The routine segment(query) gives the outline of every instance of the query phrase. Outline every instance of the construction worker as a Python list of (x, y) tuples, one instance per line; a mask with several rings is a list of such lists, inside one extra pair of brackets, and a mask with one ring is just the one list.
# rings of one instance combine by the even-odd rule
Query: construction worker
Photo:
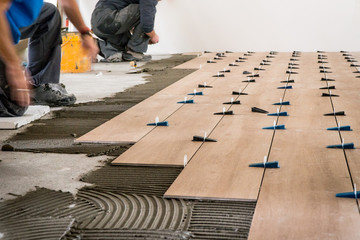
[[(67, 93), (63, 85), (59, 84), (61, 55), (61, 20), (59, 11), (53, 4), (47, 3), (43, 3), (43, 0), (0, 0), (0, 31), (2, 35), (0, 39), (0, 117), (10, 117), (23, 115), (31, 101), (36, 104), (40, 104), (52, 106), (65, 106), (75, 103), (76, 97), (72, 94)], [(81, 34), (82, 44), (88, 51), (91, 56), (96, 56), (98, 49), (89, 33), (90, 29), (85, 24), (81, 16), (76, 0), (61, 0), (62, 7), (70, 20)], [(21, 61), (17, 55), (14, 45), (18, 43), (20, 39), (25, 39), (30, 37), (28, 52), (28, 64), (24, 75), (24, 70), (21, 65)]]
[(156, 6), (159, 0), (99, 0), (92, 15), (91, 22), (93, 31), (101, 40), (98, 41), (98, 45), (100, 49), (100, 55), (108, 62), (118, 62), (123, 60), (128, 61), (150, 61), (152, 56), (143, 54), (148, 50), (148, 44), (155, 44), (159, 42), (159, 37), (154, 29), (154, 23), (156, 11)]

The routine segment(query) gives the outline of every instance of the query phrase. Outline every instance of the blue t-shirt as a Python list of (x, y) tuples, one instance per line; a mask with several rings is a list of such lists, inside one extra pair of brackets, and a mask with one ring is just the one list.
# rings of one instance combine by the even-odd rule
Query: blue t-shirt
[(9, 22), (12, 34), (14, 41), (15, 44), (19, 42), (21, 34), (19, 30), (20, 28), (28, 26), (32, 24), (38, 17), (40, 13), (43, 4), (43, 0), (13, 0), (9, 10), (8, 10), (6, 14)]

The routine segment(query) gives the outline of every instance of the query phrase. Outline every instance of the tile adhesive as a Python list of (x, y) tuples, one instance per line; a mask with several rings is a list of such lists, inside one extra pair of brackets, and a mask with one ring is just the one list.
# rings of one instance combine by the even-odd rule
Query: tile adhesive
[[(165, 167), (136, 167), (107, 165), (102, 168), (87, 174), (80, 180), (94, 185), (82, 189), (74, 196), (70, 193), (40, 188), (21, 197), (0, 203), (0, 239), (184, 239), (247, 239), (255, 207), (256, 202), (204, 201), (196, 201), (176, 199), (163, 199), (163, 195), (181, 172), (183, 168)], [(71, 153), (86, 153), (90, 156), (104, 155), (117, 156), (128, 149), (131, 145), (108, 145), (102, 146), (72, 145), (73, 135), (78, 136), (85, 133), (103, 122), (127, 109), (163, 88), (193, 71), (179, 70), (172, 69), (172, 67), (189, 60), (189, 56), (176, 55), (169, 59), (151, 62), (143, 68), (154, 76), (148, 79), (149, 83), (135, 87), (125, 92), (99, 102), (80, 105), (56, 112), (54, 119), (40, 120), (23, 133), (12, 138), (6, 143), (14, 146), (12, 150), (19, 151)], [(57, 139), (57, 145), (49, 145), (49, 139)], [(78, 126), (71, 126), (70, 122), (82, 121)], [(88, 119), (90, 108), (93, 119)], [(60, 132), (53, 133), (54, 125)]]

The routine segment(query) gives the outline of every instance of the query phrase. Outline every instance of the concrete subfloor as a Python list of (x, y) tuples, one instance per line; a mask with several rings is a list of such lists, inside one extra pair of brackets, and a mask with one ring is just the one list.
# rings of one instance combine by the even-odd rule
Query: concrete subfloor
[(76, 194), (77, 190), (87, 185), (86, 183), (78, 181), (83, 174), (91, 170), (103, 165), (108, 158), (105, 156), (89, 158), (85, 155), (61, 154), (33, 153), (5, 152), (1, 152), (0, 173), (1, 178), (0, 185), (0, 200), (6, 200), (17, 196), (18, 195), (24, 195), (26, 192), (35, 190), (35, 187), (40, 187), (60, 191), (69, 192)]
[[(54, 190), (68, 191), (74, 194), (82, 187), (87, 184), (79, 181), (80, 177), (84, 174), (99, 167), (104, 165), (108, 157), (105, 156), (90, 158), (83, 154), (58, 154), (38, 153), (6, 152), (0, 151), (0, 202), (14, 198), (19, 195), (23, 195), (28, 192), (33, 190), (37, 187), (42, 187)], [(61, 82), (65, 84), (68, 91), (76, 95), (79, 103), (95, 101), (106, 97), (110, 97), (116, 93), (120, 92), (137, 85), (146, 83), (143, 77), (148, 75), (143, 73), (139, 74), (126, 74), (132, 69), (128, 62), (120, 63), (99, 63), (93, 64), (92, 71), (87, 73), (67, 74), (61, 74)], [(0, 130), (0, 145), (8, 139), (13, 136), (24, 131), (33, 124), (30, 124), (16, 130)], [(153, 56), (153, 60), (158, 60), (170, 57), (170, 55), (161, 55), (157, 56)], [(145, 63), (139, 63), (137, 67), (141, 67)], [(53, 108), (50, 110), (55, 111), (62, 108)], [(43, 118), (50, 118), (52, 115), (48, 115)]]
[[(199, 201), (161, 198), (183, 168), (165, 167), (137, 167), (109, 165), (110, 160), (126, 151), (130, 146), (121, 145), (73, 144), (73, 139), (84, 134), (113, 117), (123, 112), (164, 88), (195, 71), (194, 69), (174, 69), (174, 67), (192, 59), (197, 55), (176, 54), (163, 60), (150, 62), (142, 70), (151, 76), (126, 74), (129, 64), (95, 64), (92, 72), (85, 74), (67, 74), (62, 76), (69, 92), (75, 92), (82, 103), (59, 110), (53, 108), (51, 113), (39, 120), (17, 131), (0, 131), (0, 144), (12, 145), (7, 149), (15, 152), (0, 152), (0, 180), (6, 179), (0, 185), (0, 239), (31, 239), (39, 239), (39, 232), (44, 236), (65, 236), (63, 232), (53, 232), (66, 226), (66, 239), (108, 239), (247, 239), (255, 208), (257, 202)], [(119, 93), (121, 86), (115, 90), (112, 85), (129, 78), (134, 76), (145, 77), (146, 83), (132, 87)], [(100, 90), (95, 94), (99, 84), (106, 82), (104, 89), (112, 88), (113, 93), (104, 93), (108, 97), (98, 100), (104, 92)], [(3, 201), (18, 196), (22, 196), (10, 201)], [(140, 79), (131, 78), (134, 84)], [(93, 185), (84, 188), (85, 183)], [(94, 84), (96, 89), (90, 88)]]
[[(67, 91), (75, 94), (77, 98), (77, 103), (89, 102), (99, 100), (106, 97), (109, 97), (116, 93), (121, 92), (136, 85), (143, 84), (146, 82), (143, 77), (149, 75), (144, 73), (138, 74), (127, 74), (136, 69), (130, 66), (129, 62), (117, 63), (104, 63), (100, 62), (92, 65), (92, 72), (82, 73), (67, 73), (61, 74), (61, 82), (65, 84)], [(170, 55), (155, 55), (152, 60), (159, 60), (170, 57)], [(139, 62), (137, 68), (139, 68), (145, 64), (144, 62)], [(125, 75), (127, 77), (121, 77)]]

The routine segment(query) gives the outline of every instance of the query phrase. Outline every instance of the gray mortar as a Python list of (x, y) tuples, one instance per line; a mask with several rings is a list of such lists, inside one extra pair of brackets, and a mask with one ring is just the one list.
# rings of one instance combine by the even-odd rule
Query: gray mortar
[(124, 194), (86, 189), (79, 191), (75, 199), (68, 193), (43, 189), (38, 189), (21, 197), (0, 204), (0, 210), (2, 214), (0, 220), (0, 232), (5, 234), (4, 239), (36, 239), (44, 234), (48, 234), (58, 240), (66, 234), (63, 239), (119, 239), (247, 239), (255, 207), (255, 202), (229, 202), (219, 201), (205, 202), (173, 199), (169, 199), (148, 195)]
[(195, 202), (190, 222), (190, 226), (188, 230), (193, 234), (193, 239), (247, 239), (252, 221), (253, 215), (255, 210), (256, 202)]
[(149, 62), (143, 67), (145, 72), (152, 76), (146, 77), (147, 83), (139, 85), (120, 93), (118, 93), (113, 97), (105, 98), (102, 101), (78, 104), (52, 113), (52, 117), (38, 120), (25, 130), (6, 141), (3, 143), (12, 145), (15, 151), (42, 152), (57, 153), (84, 153), (93, 156), (103, 155), (118, 156), (129, 148), (130, 144), (107, 145), (85, 144), (73, 144), (75, 138), (81, 136), (114, 117), (180, 79), (193, 72), (195, 70), (183, 69), (173, 69), (173, 67), (194, 58), (196, 56), (173, 55), (171, 58)]
[(114, 166), (108, 165), (87, 174), (80, 180), (94, 185), (93, 189), (105, 191), (111, 191), (117, 193), (123, 193), (145, 195), (152, 195), (160, 197), (164, 195), (167, 190), (181, 172), (183, 168), (167, 167), (143, 167), (121, 166)]
[(153, 231), (149, 230), (137, 230), (115, 229), (104, 229), (88, 230), (90, 229), (83, 230), (73, 229), (71, 233), (67, 236), (66, 240), (75, 240), (79, 239), (94, 240), (99, 240), (97, 239), (106, 240), (114, 240), (112, 239), (121, 240), (130, 240), (128, 239), (137, 240), (158, 240), (163, 239), (180, 240), (184, 240), (191, 239), (191, 233), (187, 232), (172, 231), (166, 230)]
[(50, 216), (59, 209), (63, 209), (67, 207), (73, 203), (73, 198), (72, 194), (59, 191), (53, 191), (41, 188), (35, 191), (27, 193), (25, 196), (18, 197), (18, 198), (0, 203), (0, 221), (5, 221), (8, 219), (16, 218), (41, 217), (48, 217)]
[(188, 228), (189, 221), (188, 219), (191, 212), (190, 206), (183, 200), (169, 200), (153, 196), (131, 194), (118, 194), (110, 192), (105, 192), (90, 190), (79, 191), (77, 196), (81, 200), (85, 201), (104, 211), (89, 221), (82, 222), (78, 227), (82, 229), (133, 229), (160, 230), (183, 231)]
[[(14, 222), (26, 219), (58, 219), (53, 223), (56, 229), (63, 229), (64, 224), (70, 219), (76, 219), (76, 224), (64, 239), (100, 239), (122, 239), (247, 239), (255, 207), (255, 202), (226, 202), (220, 201), (206, 202), (172, 199), (164, 199), (158, 196), (168, 188), (180, 170), (173, 168), (107, 166), (84, 177), (84, 179), (97, 183), (94, 189), (85, 188), (79, 191), (75, 198), (69, 193), (44, 189), (38, 189), (14, 200), (7, 201), (0, 204), (0, 220), (1, 232), (8, 235), (15, 230), (15, 226), (5, 224), (10, 220)], [(130, 194), (132, 187), (127, 188), (128, 194), (120, 193), (121, 189), (128, 184), (132, 185), (130, 180), (126, 180), (131, 176), (137, 176), (133, 179), (139, 179), (141, 175), (146, 176), (143, 181), (137, 180), (134, 192), (147, 194)], [(19, 228), (18, 233), (25, 237), (19, 239), (25, 239), (29, 236), (35, 236), (31, 230), (33, 226), (28, 223)], [(50, 225), (44, 225), (42, 231), (49, 232)], [(158, 189), (149, 187), (158, 184), (163, 186)], [(107, 179), (110, 179), (111, 187), (107, 183)], [(58, 236), (64, 233), (57, 231)], [(104, 192), (104, 185), (108, 187)], [(17, 239), (7, 237), (3, 239)], [(107, 178), (103, 179), (106, 174)]]
[[(45, 189), (38, 189), (14, 200), (0, 203), (0, 233), (6, 233), (4, 239), (38, 239), (43, 232), (56, 239), (214, 239), (247, 239), (255, 206), (255, 202), (204, 202), (174, 199), (165, 199), (161, 197), (183, 169), (177, 168), (106, 166), (101, 169), (90, 173), (83, 177), (82, 181), (94, 184), (94, 187), (80, 190), (75, 199), (70, 193), (58, 192)], [(165, 59), (161, 68), (153, 62), (148, 64), (145, 70), (152, 74), (149, 84), (138, 86), (116, 96), (100, 102), (79, 105), (54, 113), (55, 118), (38, 121), (25, 132), (14, 137), (8, 142), (19, 151), (35, 151), (77, 153), (84, 152), (90, 155), (112, 154), (119, 155), (131, 146), (128, 145), (103, 145), (99, 147), (95, 145), (72, 145), (73, 136), (79, 136), (85, 133), (184, 76), (192, 71), (168, 69), (174, 66)], [(14, 238), (9, 234), (19, 234)], [(17, 226), (17, 222), (26, 224)], [(168, 80), (163, 83), (164, 78)]]
[(51, 239), (63, 239), (70, 230), (74, 223), (75, 219), (71, 218), (60, 218), (62, 219), (54, 218), (33, 218), (21, 219), (17, 218), (15, 219), (10, 219), (5, 222), (0, 222), (0, 231), (3, 235), (3, 239), (24, 239), (28, 240)]

